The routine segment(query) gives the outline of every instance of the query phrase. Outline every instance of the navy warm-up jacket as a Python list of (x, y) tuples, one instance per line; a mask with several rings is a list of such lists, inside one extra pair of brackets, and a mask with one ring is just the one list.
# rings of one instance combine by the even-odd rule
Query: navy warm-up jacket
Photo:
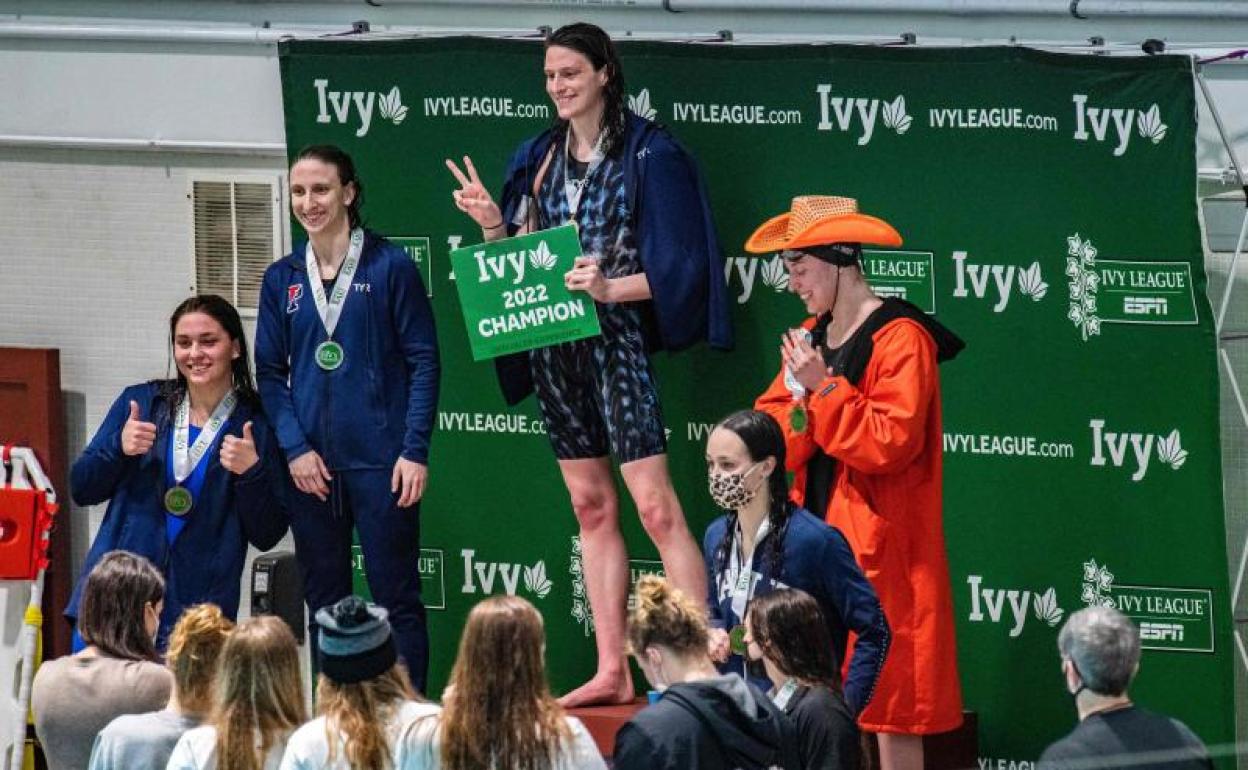
[[(185, 607), (204, 602), (216, 603), (228, 617), (236, 618), (240, 596), (240, 583), (249, 541), (262, 551), (273, 548), (287, 531), (285, 464), (264, 413), (240, 400), (213, 446), (201, 462), (207, 463), (203, 485), (185, 524), (171, 546), (168, 542), (163, 497), (166, 490), (166, 461), (175, 408), (160, 395), (160, 380), (127, 387), (112, 405), (98, 431), (71, 470), (71, 496), (80, 507), (109, 501), (104, 518), (88, 554), (64, 615), (75, 621), (86, 577), (103, 554), (120, 548), (149, 558), (166, 576), (166, 589), (160, 636), (162, 640)], [(259, 461), (244, 474), (236, 475), (220, 465), (218, 449), (225, 434), (241, 436), (245, 422), (251, 421)], [(143, 455), (129, 456), (122, 452), (120, 440), (132, 400), (138, 403), (142, 419), (157, 424), (157, 438), (152, 448)]]
[(261, 396), (288, 462), (312, 449), (318, 452), (330, 470), (391, 469), (399, 457), (427, 464), (437, 402), (440, 368), (433, 313), (416, 264), (402, 248), (367, 230), (360, 262), (333, 337), (344, 349), (344, 362), (333, 372), (320, 369), (315, 360), (315, 348), (328, 338), (313, 299), (302, 245), (266, 270), (261, 293), (256, 342), (257, 379)]

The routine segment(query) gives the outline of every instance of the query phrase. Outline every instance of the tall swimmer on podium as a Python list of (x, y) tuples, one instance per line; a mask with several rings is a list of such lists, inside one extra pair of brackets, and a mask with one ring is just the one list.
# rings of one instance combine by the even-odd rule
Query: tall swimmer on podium
[(628, 111), (622, 72), (611, 38), (595, 25), (577, 23), (557, 29), (546, 42), (544, 70), (547, 91), (558, 113), (554, 126), (520, 145), (512, 160), (497, 204), (466, 156), (463, 169), (446, 161), (461, 187), (452, 193), (457, 207), (475, 220), (487, 241), (576, 222), (584, 255), (564, 277), (568, 289), (586, 291), (596, 302), (603, 335), (509, 356), (496, 361), (505, 400), (514, 405), (534, 391), (580, 528), (587, 587), (596, 635), (598, 665), (595, 677), (560, 700), (567, 707), (632, 701), (634, 692), (623, 648), (628, 566), (609, 458), (614, 456), (645, 529), (657, 548), (667, 576), (690, 597), (707, 596), (702, 557), (687, 525), (667, 469), (665, 429), (649, 354), (658, 349), (677, 351), (703, 341), (723, 350), (732, 347), (732, 337), (721, 253), (696, 163), (663, 128)]

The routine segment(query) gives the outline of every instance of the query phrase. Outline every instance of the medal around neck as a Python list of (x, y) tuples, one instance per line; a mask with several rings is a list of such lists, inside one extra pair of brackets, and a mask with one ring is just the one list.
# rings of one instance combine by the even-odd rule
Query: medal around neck
[(224, 428), (238, 401), (237, 391), (231, 390), (219, 402), (193, 444), (189, 440), (190, 416), (190, 395), (182, 398), (176, 410), (171, 448), (173, 477), (176, 483), (165, 494), (163, 499), (165, 510), (174, 516), (184, 516), (193, 509), (194, 497), (184, 483), (201, 461), (217, 437)]
[(730, 649), (734, 654), (744, 656), (747, 654), (747, 645), (745, 639), (746, 630), (744, 624), (738, 624), (732, 628), (729, 632)]
[(793, 433), (804, 433), (808, 426), (808, 417), (807, 412), (803, 405), (799, 402), (794, 404), (789, 413), (789, 425)]
[(191, 492), (185, 487), (180, 485), (176, 485), (168, 489), (164, 496), (164, 506), (166, 511), (171, 514), (180, 517), (185, 516), (192, 509), (194, 502)]
[[(784, 383), (794, 402), (789, 414), (789, 426), (794, 433), (804, 433), (808, 425), (808, 416), (802, 401), (808, 392), (797, 378), (791, 369), (786, 365), (784, 369)], [(812, 343), (813, 337), (809, 329), (801, 329), (802, 335), (808, 344)]]
[(345, 359), (345, 352), (341, 344), (333, 340), (332, 336), (351, 292), (351, 285), (358, 268), (364, 240), (364, 232), (360, 227), (351, 231), (349, 248), (333, 285), (331, 293), (327, 298), (322, 282), (316, 279), (319, 274), (319, 269), (310, 241), (305, 250), (305, 265), (315, 306), (329, 339), (319, 344), (315, 351), (315, 359), (318, 367), (325, 371), (331, 371), (340, 367)]
[(315, 351), (315, 359), (318, 366), (323, 370), (330, 371), (337, 369), (342, 365), (345, 357), (345, 352), (340, 344), (332, 340), (328, 340), (319, 344)]

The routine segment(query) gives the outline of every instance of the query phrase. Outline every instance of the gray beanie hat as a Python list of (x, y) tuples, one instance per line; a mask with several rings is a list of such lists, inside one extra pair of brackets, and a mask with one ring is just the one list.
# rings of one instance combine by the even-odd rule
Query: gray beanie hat
[(320, 665), (322, 673), (335, 682), (346, 684), (356, 683), (374, 678), (390, 669), (397, 660), (397, 651), (385, 608), (367, 603), (359, 596), (349, 595), (331, 606), (318, 610), (315, 617), (319, 630)]

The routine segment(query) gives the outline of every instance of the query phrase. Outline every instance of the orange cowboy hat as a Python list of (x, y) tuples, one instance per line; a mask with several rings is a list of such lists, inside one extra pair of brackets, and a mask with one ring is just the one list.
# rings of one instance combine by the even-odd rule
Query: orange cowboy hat
[(902, 237), (892, 226), (879, 218), (859, 213), (857, 200), (845, 197), (816, 195), (794, 196), (789, 211), (769, 219), (755, 230), (744, 245), (747, 252), (761, 254), (785, 250), (800, 250), (805, 247), (847, 243), (867, 244), (894, 247), (902, 245)]

